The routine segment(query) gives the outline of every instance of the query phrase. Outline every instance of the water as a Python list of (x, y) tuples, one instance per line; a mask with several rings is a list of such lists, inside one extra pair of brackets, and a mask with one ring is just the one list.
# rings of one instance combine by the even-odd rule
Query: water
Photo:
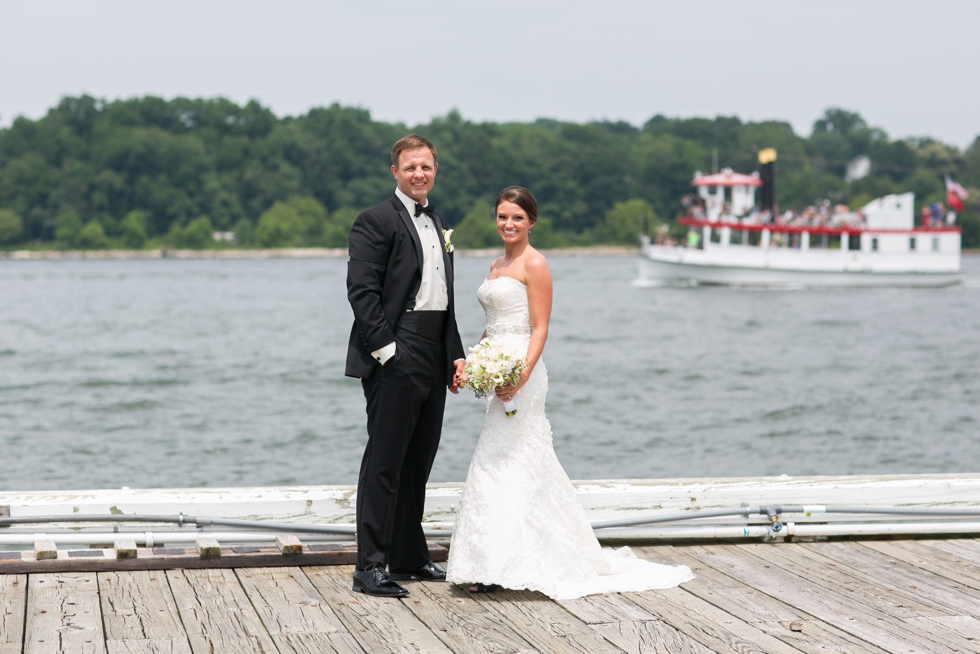
[[(965, 257), (966, 284), (946, 289), (878, 289), (768, 291), (715, 288), (633, 288), (636, 262), (630, 258), (552, 258), (556, 301), (546, 356), (551, 382), (548, 407), (558, 455), (573, 479), (832, 474), (977, 472), (980, 459), (980, 257)], [(0, 488), (7, 490), (354, 483), (365, 439), (364, 404), (359, 382), (341, 376), (351, 318), (345, 295), (345, 260), (281, 260), (9, 261), (0, 263)], [(449, 399), (443, 440), (431, 480), (462, 481), (482, 423), (483, 404), (466, 391)], [(489, 259), (460, 258), (457, 263), (459, 320), (464, 343), (476, 342), (484, 320), (474, 292), (488, 270)]]

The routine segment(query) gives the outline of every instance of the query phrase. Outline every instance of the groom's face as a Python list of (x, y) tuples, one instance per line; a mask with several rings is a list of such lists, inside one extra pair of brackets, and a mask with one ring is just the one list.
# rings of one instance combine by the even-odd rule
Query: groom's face
[(432, 189), (438, 168), (431, 151), (425, 147), (403, 151), (399, 156), (397, 167), (393, 165), (391, 169), (399, 189), (418, 203), (425, 205), (428, 192)]

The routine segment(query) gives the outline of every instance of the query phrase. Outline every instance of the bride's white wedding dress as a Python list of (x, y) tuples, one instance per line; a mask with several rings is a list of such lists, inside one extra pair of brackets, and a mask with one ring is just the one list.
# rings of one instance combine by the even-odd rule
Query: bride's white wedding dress
[[(687, 566), (666, 566), (638, 559), (627, 547), (617, 550), (601, 549), (572, 485), (554, 453), (551, 428), (544, 411), (548, 382), (545, 364), (539, 360), (529, 379), (515, 397), (518, 413), (508, 418), (495, 395), (488, 396), (485, 424), (470, 466), (457, 511), (449, 555), (447, 578), (448, 582), (498, 584), (506, 588), (536, 590), (556, 599), (570, 599), (592, 594), (635, 591), (676, 586), (695, 577)], [(514, 278), (502, 276), (484, 281), (476, 294), (487, 315), (487, 337), (500, 340), (523, 355), (530, 341), (531, 327), (526, 287)]]

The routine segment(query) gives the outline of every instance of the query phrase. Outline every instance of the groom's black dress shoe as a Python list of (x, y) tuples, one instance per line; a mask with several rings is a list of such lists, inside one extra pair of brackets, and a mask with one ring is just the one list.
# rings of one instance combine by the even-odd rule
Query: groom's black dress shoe
[(383, 567), (379, 565), (363, 571), (354, 570), (352, 591), (376, 596), (396, 598), (408, 596), (408, 591), (393, 581)]
[(398, 581), (408, 581), (413, 580), (439, 582), (444, 582), (446, 579), (446, 572), (440, 567), (431, 561), (421, 568), (415, 569), (409, 569), (391, 568), (390, 575), (390, 579)]

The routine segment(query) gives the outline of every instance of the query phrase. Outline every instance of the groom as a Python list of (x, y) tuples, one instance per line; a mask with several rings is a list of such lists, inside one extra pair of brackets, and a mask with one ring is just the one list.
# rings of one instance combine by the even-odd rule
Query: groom
[(437, 150), (429, 140), (413, 134), (396, 141), (391, 152), (391, 171), (396, 182), (396, 192), (387, 201), (358, 215), (349, 235), (348, 297), (355, 317), (348, 352), (345, 375), (360, 378), (366, 399), (368, 440), (361, 464), (356, 499), (357, 542), (358, 550), (352, 590), (373, 595), (404, 598), (408, 593), (397, 580), (445, 581), (445, 571), (432, 562), (421, 526), (426, 484), (440, 439), (447, 388), (457, 394), (465, 356), (455, 319), (453, 293), (453, 256), (444, 219), (434, 211), (427, 199), (438, 171)]

